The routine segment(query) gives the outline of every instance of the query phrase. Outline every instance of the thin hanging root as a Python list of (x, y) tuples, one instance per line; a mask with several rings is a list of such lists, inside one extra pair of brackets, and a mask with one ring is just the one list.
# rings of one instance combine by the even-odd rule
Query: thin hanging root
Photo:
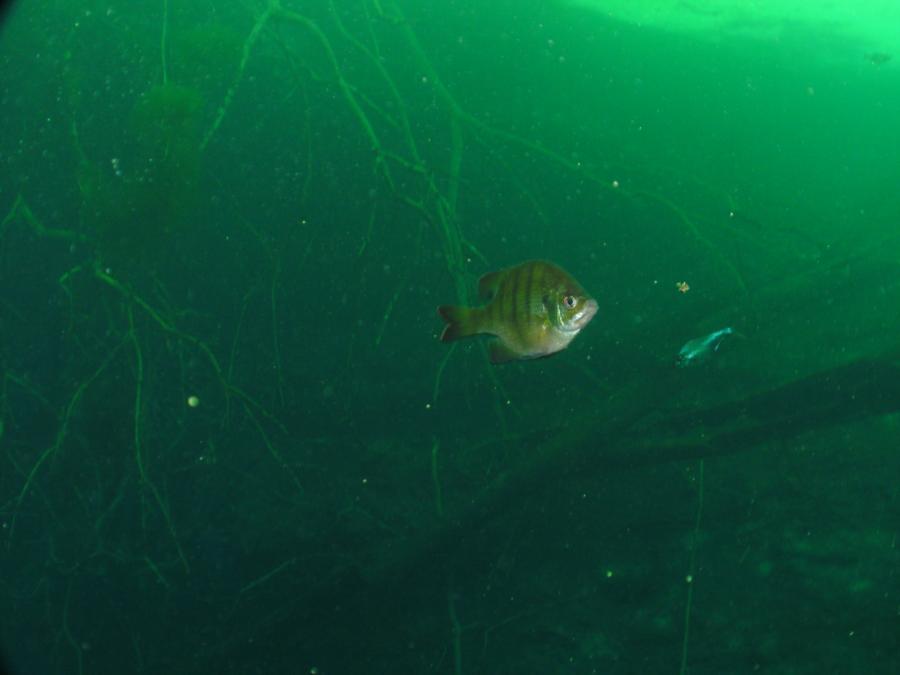
[(167, 62), (167, 41), (168, 19), (168, 0), (163, 0), (163, 12), (160, 47), (162, 74), (162, 79), (163, 85), (167, 85), (168, 81)]
[(167, 506), (164, 502), (155, 483), (148, 477), (144, 463), (141, 430), (143, 400), (144, 366), (143, 353), (135, 330), (132, 305), (130, 303), (127, 308), (129, 331), (127, 338), (131, 341), (135, 355), (136, 376), (133, 430), (134, 436), (135, 461), (138, 468), (141, 483), (150, 489), (163, 516), (183, 566), (186, 573), (190, 573), (190, 568), (178, 538)]
[[(345, 77), (330, 41), (317, 23), (311, 19), (295, 11), (279, 8), (278, 13), (280, 17), (303, 26), (314, 35), (324, 51), (338, 87), (351, 111), (357, 119), (377, 156), (376, 165), (387, 181), (392, 191), (396, 193), (396, 184), (389, 164), (383, 160), (388, 158), (411, 170), (419, 172), (423, 167), (399, 91), (383, 64), (374, 54), (349, 33), (340, 21), (338, 13), (332, 5), (338, 28), (347, 39), (369, 57), (388, 85), (400, 114), (399, 128), (403, 130), (405, 143), (412, 159), (407, 159), (390, 152), (385, 149), (372, 121), (363, 108), (356, 90)], [(452, 140), (448, 194), (444, 194), (437, 188), (433, 173), (425, 171), (428, 181), (428, 195), (425, 200), (432, 200), (436, 208), (430, 209), (421, 204), (422, 210), (428, 211), (428, 221), (439, 223), (446, 260), (451, 268), (457, 288), (458, 299), (463, 302), (466, 298), (465, 284), (461, 273), (464, 268), (461, 239), (456, 220), (456, 206), (463, 147), (462, 130), (456, 115), (451, 115)], [(427, 66), (426, 72), (434, 75), (433, 79), (444, 93), (443, 99), (451, 102), (453, 108), (459, 108), (440, 83), (427, 60), (422, 53), (420, 58)], [(415, 206), (407, 197), (406, 202)]]
[[(333, 48), (328, 38), (316, 22), (302, 14), (289, 10), (279, 8), (278, 15), (285, 19), (301, 25), (308, 29), (318, 40), (324, 51), (330, 64), (338, 86), (348, 106), (362, 127), (366, 136), (369, 140), (371, 147), (380, 156), (383, 151), (383, 147), (379, 137), (371, 121), (361, 106), (358, 100), (353, 88), (345, 78), (341, 69)], [(393, 188), (394, 183), (388, 167), (382, 164), (386, 172), (386, 177)]]
[(57, 453), (61, 450), (68, 434), (69, 426), (74, 412), (85, 392), (92, 383), (102, 374), (117, 355), (123, 344), (121, 344), (111, 350), (103, 362), (93, 374), (85, 380), (81, 382), (67, 404), (60, 427), (53, 444), (44, 450), (32, 467), (26, 478), (25, 482), (16, 499), (11, 518), (7, 546), (11, 546), (16, 527), (17, 519), (22, 503), (29, 492), (42, 466)]
[(269, 0), (267, 7), (255, 23), (243, 46), (241, 58), (237, 73), (219, 108), (212, 124), (205, 134), (200, 146), (201, 151), (205, 150), (210, 141), (218, 130), (232, 102), (238, 87), (241, 81), (252, 50), (264, 26), (274, 13), (280, 9), (280, 0)]
[[(257, 412), (287, 435), (287, 430), (277, 418), (247, 393), (227, 380), (219, 362), (209, 346), (201, 340), (177, 328), (158, 311), (137, 294), (106, 272), (98, 268), (94, 271), (97, 278), (115, 289), (134, 304), (142, 309), (165, 331), (192, 345), (201, 351), (206, 357), (226, 395), (226, 407), (230, 402), (230, 396), (235, 396), (241, 403), (260, 434), (265, 446), (281, 467), (287, 471), (298, 489), (303, 490), (300, 481), (270, 441), (258, 418)], [(160, 507), (163, 508), (163, 503), (153, 484), (149, 483)], [(167, 519), (169, 513), (164, 509)]]
[(446, 366), (460, 342), (452, 342), (440, 363), (436, 374), (433, 388), (431, 404), (433, 408), (437, 403), (439, 392), (440, 384), (443, 372)]
[(250, 591), (260, 586), (285, 569), (297, 563), (297, 558), (295, 557), (284, 561), (270, 571), (241, 588), (239, 592), (239, 595)]
[(687, 587), (687, 595), (685, 608), (683, 641), (679, 675), (686, 675), (688, 654), (690, 620), (691, 616), (693, 592), (696, 570), (696, 554), (699, 543), (699, 533), (702, 517), (704, 497), (704, 460), (700, 458), (698, 476), (698, 501), (692, 538), (690, 562), (686, 579)]
[(382, 340), (389, 320), (394, 307), (402, 292), (407, 286), (407, 277), (404, 277), (389, 301), (381, 322), (377, 331), (374, 343), (376, 347), (380, 346)]
[(63, 632), (68, 643), (76, 653), (77, 671), (77, 675), (82, 675), (84, 671), (84, 649), (82, 641), (75, 638), (72, 633), (69, 623), (69, 608), (72, 586), (74, 579), (70, 578), (67, 588), (62, 620), (63, 626)]
[[(241, 334), (250, 300), (256, 290), (252, 288), (246, 292), (242, 303), (241, 310), (236, 326), (229, 356), (227, 373), (225, 376), (226, 382), (231, 382), (233, 378), (234, 367), (236, 358), (238, 342)], [(231, 404), (231, 398), (226, 396), (225, 405), (225, 409), (223, 417), (223, 427), (227, 425), (230, 418)]]
[(287, 472), (298, 491), (303, 493), (304, 489), (302, 484), (294, 471), (280, 453), (270, 441), (264, 429), (248, 404), (249, 396), (247, 399), (241, 398), (241, 402), (244, 407), (247, 414), (257, 429), (269, 453), (280, 467)]
[(143, 560), (146, 564), (148, 568), (160, 584), (166, 587), (166, 588), (171, 587), (169, 583), (161, 572), (159, 568), (149, 556), (144, 556)]
[(206, 357), (226, 393), (237, 393), (237, 389), (229, 385), (225, 378), (218, 360), (206, 343), (192, 335), (178, 329), (157, 310), (121, 282), (99, 267), (94, 267), (94, 276), (120, 293), (131, 303), (141, 308), (165, 331), (199, 349)]
[(357, 258), (362, 256), (371, 240), (374, 227), (376, 212), (376, 202), (373, 201), (373, 204), (371, 209), (368, 223), (367, 232), (357, 251)]
[(70, 230), (46, 227), (34, 214), (20, 192), (16, 198), (10, 210), (0, 223), (0, 238), (5, 230), (16, 218), (20, 218), (33, 230), (36, 235), (43, 237), (59, 239), (66, 241), (83, 243), (87, 240), (82, 234)]
[(378, 45), (377, 39), (373, 30), (371, 21), (367, 22), (376, 51), (375, 53), (367, 47), (348, 31), (345, 27), (333, 0), (329, 3), (336, 25), (343, 36), (366, 56), (382, 78), (388, 87), (396, 109), (399, 113), (399, 121), (394, 120), (389, 115), (384, 115), (395, 128), (402, 129), (404, 140), (415, 164), (420, 165), (422, 161), (412, 132), (412, 128), (406, 110), (406, 106), (397, 86), (384, 64), (384, 59), (377, 53)]
[(510, 437), (504, 406), (504, 401), (509, 403), (511, 399), (509, 399), (504, 388), (498, 377), (496, 368), (491, 364), (488, 349), (485, 343), (481, 342), (481, 347), (486, 367), (486, 371), (494, 386), (494, 404), (495, 412), (499, 421), (501, 430), (501, 437), (505, 439)]
[(431, 452), (431, 471), (435, 497), (435, 504), (437, 516), (442, 519), (444, 516), (444, 511), (441, 485), (439, 475), (438, 455), (440, 446), (440, 440), (434, 437)]
[(286, 405), (284, 389), (285, 385), (278, 334), (277, 303), (277, 293), (276, 293), (278, 278), (280, 276), (281, 268), (280, 257), (275, 260), (275, 267), (270, 288), (270, 298), (273, 348), (276, 374), (277, 380), (277, 390), (282, 408)]
[(459, 621), (455, 603), (455, 595), (450, 585), (447, 595), (449, 620), (450, 618), (452, 647), (454, 662), (454, 675), (462, 675), (462, 648), (461, 644), (462, 632), (462, 627)]
[[(204, 342), (196, 337), (177, 328), (157, 310), (129, 288), (101, 269), (95, 268), (94, 272), (96, 277), (116, 290), (135, 305), (142, 309), (165, 331), (195, 347), (202, 352), (207, 359), (225, 393), (226, 397), (234, 396), (241, 402), (262, 435), (265, 443), (276, 457), (277, 453), (271, 445), (261, 426), (254, 411), (260, 414), (286, 434), (288, 430), (277, 418), (256, 400), (240, 388), (232, 384), (227, 380), (219, 362), (209, 346)], [(295, 481), (296, 477), (292, 475)]]

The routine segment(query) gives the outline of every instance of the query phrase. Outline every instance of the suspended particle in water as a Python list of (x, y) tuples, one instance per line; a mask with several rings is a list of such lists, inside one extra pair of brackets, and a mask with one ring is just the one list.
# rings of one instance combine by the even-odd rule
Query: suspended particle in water
[(195, 408), (199, 406), (200, 402), (199, 398), (195, 395), (192, 395), (187, 398), (187, 405), (192, 408)]

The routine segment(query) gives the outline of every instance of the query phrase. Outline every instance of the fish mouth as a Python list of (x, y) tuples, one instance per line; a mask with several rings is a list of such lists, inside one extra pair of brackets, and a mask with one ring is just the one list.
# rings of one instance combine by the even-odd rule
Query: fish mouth
[(589, 299), (585, 303), (582, 309), (572, 317), (568, 323), (568, 331), (578, 331), (585, 327), (592, 319), (598, 311), (598, 303), (593, 299)]

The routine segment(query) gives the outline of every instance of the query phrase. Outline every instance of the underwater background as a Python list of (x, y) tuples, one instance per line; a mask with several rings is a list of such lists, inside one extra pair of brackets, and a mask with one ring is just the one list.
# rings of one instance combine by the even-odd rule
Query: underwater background
[[(0, 661), (15, 675), (133, 673), (453, 674), (900, 673), (900, 6), (888, 2), (536, 0), (177, 0), (20, 1), (7, 8), (0, 36)], [(562, 265), (597, 299), (599, 312), (568, 349), (550, 358), (492, 366), (481, 338), (443, 345), (438, 304), (477, 304), (476, 280), (487, 273), (537, 257)]]

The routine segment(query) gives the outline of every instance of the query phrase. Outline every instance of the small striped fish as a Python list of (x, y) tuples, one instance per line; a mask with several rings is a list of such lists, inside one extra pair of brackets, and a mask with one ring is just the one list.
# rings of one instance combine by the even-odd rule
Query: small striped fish
[(578, 282), (558, 266), (545, 261), (528, 261), (513, 267), (484, 275), (479, 281), (479, 298), (488, 303), (482, 307), (439, 306), (438, 313), (447, 322), (440, 339), (447, 342), (478, 334), (489, 334), (497, 337), (490, 344), (491, 361), (496, 364), (513, 360), (540, 358), (563, 350), (596, 314), (598, 306)]

